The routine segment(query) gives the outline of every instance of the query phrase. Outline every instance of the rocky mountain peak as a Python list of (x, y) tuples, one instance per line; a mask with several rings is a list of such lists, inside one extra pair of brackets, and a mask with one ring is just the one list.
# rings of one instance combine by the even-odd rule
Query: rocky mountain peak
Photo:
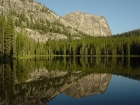
[(90, 14), (82, 13), (84, 12), (76, 11), (78, 12), (73, 12), (68, 14), (64, 16), (63, 15), (63, 19), (64, 19), (69, 22), (83, 32), (90, 35), (91, 36), (111, 36), (111, 31), (106, 20), (103, 16), (98, 16)]

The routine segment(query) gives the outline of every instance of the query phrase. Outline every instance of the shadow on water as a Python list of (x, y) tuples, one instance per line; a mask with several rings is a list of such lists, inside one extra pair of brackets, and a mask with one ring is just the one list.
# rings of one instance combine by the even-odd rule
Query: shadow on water
[(97, 94), (102, 93), (104, 93), (111, 79), (112, 74), (119, 75), (130, 78), (136, 80), (140, 80), (140, 58), (134, 57), (132, 58), (122, 57), (71, 57), (54, 57), (47, 59), (38, 59), (40, 58), (28, 59), (18, 60), (1, 63), (0, 64), (0, 104), (7, 105), (12, 104), (10, 105), (30, 104), (35, 105), (39, 104), (44, 104), (48, 101), (52, 99), (56, 96), (63, 92), (64, 93), (72, 97), (80, 98), (85, 96)]

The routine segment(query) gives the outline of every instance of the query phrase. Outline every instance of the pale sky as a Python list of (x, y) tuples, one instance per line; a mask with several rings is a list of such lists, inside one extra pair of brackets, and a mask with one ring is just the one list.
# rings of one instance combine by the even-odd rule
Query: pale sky
[(51, 10), (57, 14), (61, 16), (65, 15), (71, 12), (80, 11), (86, 13), (88, 13), (100, 16), (104, 16), (106, 19), (111, 30), (112, 34), (122, 33), (128, 31), (130, 31), (136, 29), (140, 29), (140, 0), (34, 0), (43, 4)]

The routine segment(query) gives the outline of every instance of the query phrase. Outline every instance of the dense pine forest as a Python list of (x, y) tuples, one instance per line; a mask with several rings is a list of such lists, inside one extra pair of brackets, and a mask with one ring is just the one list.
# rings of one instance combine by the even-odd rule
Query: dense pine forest
[[(17, 24), (17, 22), (14, 22), (12, 18), (12, 14), (15, 12), (10, 12), (8, 16), (6, 18), (5, 16), (1, 14), (0, 17), (0, 56), (4, 58), (9, 58), (25, 56), (32, 56), (49, 55), (47, 56), (54, 55), (62, 55), (67, 56), (65, 55), (74, 56), (88, 56), (86, 55), (95, 56), (121, 56), (129, 56), (140, 55), (140, 31), (139, 29), (124, 33), (120, 34), (114, 35), (111, 37), (90, 37), (90, 36), (80, 39), (75, 40), (71, 38), (63, 40), (48, 40), (46, 43), (37, 41), (34, 40), (29, 38), (28, 36), (23, 34), (22, 30), (21, 28), (21, 32), (17, 33), (14, 28), (18, 25), (22, 28), (22, 25)], [(46, 27), (46, 31), (48, 30), (46, 26), (43, 27), (40, 29), (44, 29)], [(61, 30), (53, 30), (57, 32)], [(83, 32), (80, 34), (84, 36)], [(67, 34), (66, 31), (65, 34)]]

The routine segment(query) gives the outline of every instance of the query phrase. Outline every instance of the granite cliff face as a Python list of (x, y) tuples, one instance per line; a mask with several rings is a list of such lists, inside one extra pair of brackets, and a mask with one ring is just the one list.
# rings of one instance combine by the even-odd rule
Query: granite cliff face
[(106, 20), (103, 16), (96, 16), (91, 14), (87, 14), (80, 12), (73, 12), (71, 13), (66, 15), (62, 18), (69, 22), (73, 25), (77, 27), (78, 29), (85, 33), (89, 34), (91, 36), (111, 36), (111, 31)]

